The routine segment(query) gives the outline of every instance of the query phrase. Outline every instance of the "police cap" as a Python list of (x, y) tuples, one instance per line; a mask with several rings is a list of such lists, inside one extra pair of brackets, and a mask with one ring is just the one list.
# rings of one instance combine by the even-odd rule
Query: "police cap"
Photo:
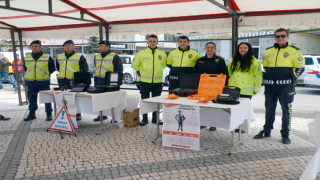
[(109, 46), (111, 45), (109, 41), (101, 41), (99, 44), (99, 45), (102, 44)]
[(63, 43), (63, 48), (66, 44), (70, 44), (74, 45), (74, 44), (73, 40), (68, 40)]
[(35, 40), (31, 42), (30, 46), (32, 46), (32, 44), (37, 44), (41, 45), (41, 41), (39, 40)]

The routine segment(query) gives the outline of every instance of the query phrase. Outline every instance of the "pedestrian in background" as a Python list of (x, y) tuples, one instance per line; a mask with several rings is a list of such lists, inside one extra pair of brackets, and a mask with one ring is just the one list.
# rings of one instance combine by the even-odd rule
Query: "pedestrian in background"
[(3, 85), (2, 84), (3, 78), (4, 78), (6, 82), (12, 85), (14, 89), (16, 87), (15, 83), (10, 80), (9, 75), (9, 67), (10, 63), (8, 59), (6, 57), (5, 58), (3, 53), (0, 53), (0, 89), (3, 89)]
[[(22, 61), (19, 56), (19, 54), (15, 55), (17, 56), (18, 74), (19, 78), (19, 82), (21, 83), (23, 82), (22, 78), (23, 80), (23, 65)], [(16, 64), (14, 60), (12, 64), (12, 69), (14, 73), (16, 73), (15, 64)], [(14, 75), (15, 81), (17, 81), (16, 76), (17, 75)]]

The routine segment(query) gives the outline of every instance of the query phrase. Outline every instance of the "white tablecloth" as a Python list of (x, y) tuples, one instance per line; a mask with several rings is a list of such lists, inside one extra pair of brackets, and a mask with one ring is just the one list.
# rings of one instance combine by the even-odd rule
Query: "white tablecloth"
[[(77, 113), (99, 114), (99, 111), (103, 111), (104, 116), (105, 115), (111, 115), (111, 108), (115, 108), (115, 119), (120, 121), (121, 117), (121, 112), (125, 109), (126, 103), (127, 95), (126, 91), (114, 91), (116, 92), (111, 92), (95, 94), (91, 94), (86, 92), (78, 93), (77, 93), (75, 102), (77, 107)], [(39, 97), (39, 102), (42, 103), (50, 103), (54, 101), (54, 99), (53, 92), (49, 90), (50, 91), (41, 91)]]
[(314, 121), (310, 123), (309, 124), (309, 128), (310, 138), (311, 142), (315, 143), (317, 146), (317, 151), (315, 155), (313, 157), (303, 173), (300, 178), (300, 180), (314, 180), (317, 176), (318, 172), (320, 172), (320, 115), (318, 115)]
[(172, 100), (167, 98), (167, 96), (160, 96), (143, 100), (140, 104), (140, 114), (156, 111), (157, 109), (157, 104), (161, 104), (165, 103), (187, 105), (200, 106), (200, 124), (204, 126), (212, 126), (220, 128), (224, 128), (231, 132), (233, 130), (237, 128), (241, 125), (248, 135), (250, 133), (250, 126), (251, 122), (255, 121), (255, 117), (250, 99), (246, 98), (240, 98), (240, 104), (234, 105), (217, 104), (217, 103), (208, 102), (204, 104), (200, 103), (196, 100), (190, 100), (186, 98), (182, 97)]

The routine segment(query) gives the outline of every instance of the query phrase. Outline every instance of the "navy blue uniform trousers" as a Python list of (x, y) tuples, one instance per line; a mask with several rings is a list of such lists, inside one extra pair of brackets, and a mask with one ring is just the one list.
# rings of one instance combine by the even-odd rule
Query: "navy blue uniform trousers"
[[(28, 92), (27, 94), (29, 101), (29, 111), (35, 111), (38, 109), (37, 100), (39, 91), (46, 90), (50, 90), (50, 81), (25, 81), (28, 88)], [(45, 103), (45, 110), (47, 113), (51, 113), (52, 112), (52, 108), (51, 103)]]

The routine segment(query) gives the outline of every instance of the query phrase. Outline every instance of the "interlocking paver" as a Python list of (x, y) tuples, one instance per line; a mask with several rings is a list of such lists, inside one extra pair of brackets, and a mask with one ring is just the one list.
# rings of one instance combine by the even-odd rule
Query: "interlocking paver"
[[(280, 143), (281, 116), (276, 116), (275, 128), (272, 133), (272, 137), (264, 140), (254, 140), (250, 137), (244, 136), (245, 144), (237, 147), (233, 156), (225, 156), (229, 145), (231, 135), (226, 130), (218, 128), (216, 132), (210, 132), (206, 129), (201, 131), (201, 151), (192, 151), (162, 147), (160, 140), (155, 144), (151, 144), (155, 131), (155, 126), (151, 124), (145, 127), (125, 128), (118, 122), (119, 129), (111, 128), (110, 120), (104, 121), (105, 127), (101, 135), (95, 135), (98, 124), (92, 121), (95, 115), (83, 114), (83, 120), (79, 122), (79, 128), (77, 137), (66, 134), (63, 140), (57, 132), (45, 132), (51, 123), (45, 121), (44, 105), (40, 105), (37, 114), (37, 119), (31, 122), (30, 127), (25, 127), (21, 133), (15, 131), (20, 125), (21, 121), (27, 112), (27, 106), (17, 106), (16, 95), (7, 87), (0, 93), (5, 95), (5, 99), (0, 98), (0, 105), (6, 103), (5, 107), (1, 113), (12, 118), (9, 122), (0, 122), (0, 177), (12, 177), (24, 179), (120, 179), (227, 179), (282, 179), (298, 179), (315, 151), (315, 146), (308, 141), (308, 130), (307, 125), (312, 119), (294, 118), (291, 135), (292, 144), (286, 146)], [(264, 122), (264, 114), (256, 113), (257, 121), (252, 124), (252, 134), (259, 132)], [(27, 134), (18, 138), (13, 137), (18, 133)], [(11, 148), (16, 151), (7, 151)], [(15, 144), (17, 146), (9, 146)]]

